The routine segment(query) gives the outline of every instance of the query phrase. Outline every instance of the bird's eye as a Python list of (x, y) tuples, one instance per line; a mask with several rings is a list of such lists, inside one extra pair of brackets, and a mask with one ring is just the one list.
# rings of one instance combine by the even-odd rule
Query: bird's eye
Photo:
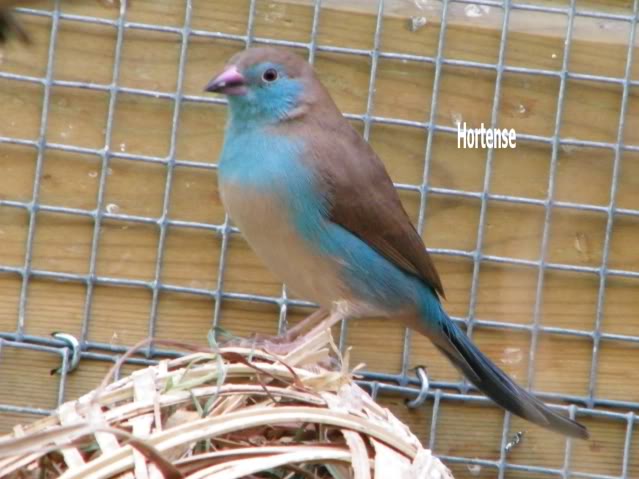
[(268, 68), (270, 69), (265, 70), (262, 76), (262, 78), (264, 81), (269, 83), (274, 81), (278, 79), (278, 74), (277, 70), (273, 68)]

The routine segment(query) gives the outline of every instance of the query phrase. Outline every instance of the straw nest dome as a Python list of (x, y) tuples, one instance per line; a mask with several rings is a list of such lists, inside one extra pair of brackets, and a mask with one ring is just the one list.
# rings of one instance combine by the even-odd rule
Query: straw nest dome
[(65, 403), (52, 415), (27, 426), (17, 426), (12, 434), (0, 439), (0, 476), (12, 478), (179, 478), (202, 479), (265, 478), (343, 478), (452, 479), (452, 475), (442, 463), (423, 447), (409, 429), (353, 382), (347, 356), (339, 359), (341, 370), (323, 367), (335, 349), (328, 330), (316, 336), (302, 347), (281, 358), (264, 351), (241, 348), (220, 348), (213, 352), (204, 350), (137, 371), (112, 383), (113, 370), (100, 387), (75, 401)]

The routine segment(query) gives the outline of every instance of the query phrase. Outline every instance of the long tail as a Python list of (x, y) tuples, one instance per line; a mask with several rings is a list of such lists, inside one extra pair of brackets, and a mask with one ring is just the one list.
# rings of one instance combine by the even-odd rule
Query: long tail
[(435, 332), (430, 328), (425, 332), (442, 353), (478, 388), (496, 403), (512, 413), (548, 429), (576, 438), (587, 439), (590, 435), (584, 426), (552, 410), (541, 401), (518, 385), (500, 369), (474, 345), (468, 337), (446, 314), (441, 308), (437, 308), (443, 316), (439, 318), (440, 326), (439, 331)]

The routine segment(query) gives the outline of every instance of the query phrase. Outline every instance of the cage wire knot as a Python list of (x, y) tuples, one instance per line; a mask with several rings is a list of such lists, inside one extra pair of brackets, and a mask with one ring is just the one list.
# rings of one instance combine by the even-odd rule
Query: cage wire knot
[(81, 357), (81, 346), (79, 340), (74, 336), (70, 334), (61, 332), (52, 332), (52, 337), (65, 343), (71, 354), (66, 356), (70, 358), (70, 362), (63, 360), (62, 364), (59, 368), (51, 370), (51, 374), (67, 374), (72, 372), (78, 367)]
[(429, 380), (425, 366), (416, 366), (416, 375), (420, 382), (420, 388), (418, 394), (416, 398), (408, 401), (406, 401), (406, 406), (411, 409), (414, 409), (419, 407), (424, 403), (427, 398), (429, 390)]
[(519, 431), (515, 433), (504, 447), (504, 453), (508, 453), (518, 445), (519, 445), (522, 440), (524, 435), (524, 431)]

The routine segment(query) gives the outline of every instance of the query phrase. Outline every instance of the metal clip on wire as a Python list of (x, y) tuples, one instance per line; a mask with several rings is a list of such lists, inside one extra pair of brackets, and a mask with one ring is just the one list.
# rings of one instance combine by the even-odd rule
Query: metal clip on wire
[(504, 447), (505, 454), (506, 453), (508, 453), (521, 442), (524, 435), (524, 431), (519, 431), (514, 434), (514, 435)]
[[(70, 351), (70, 363), (66, 367), (66, 372), (67, 374), (77, 369), (80, 361), (81, 355), (80, 356), (81, 350), (80, 343), (76, 337), (70, 334), (57, 332), (51, 334), (54, 338), (66, 343), (66, 344)], [(64, 363), (61, 367), (51, 371), (51, 374), (63, 374)]]
[(416, 370), (416, 374), (420, 382), (420, 389), (418, 394), (416, 398), (412, 400), (406, 402), (407, 407), (413, 409), (420, 407), (424, 403), (427, 398), (429, 389), (429, 380), (427, 374), (426, 368), (422, 366), (417, 366)]

